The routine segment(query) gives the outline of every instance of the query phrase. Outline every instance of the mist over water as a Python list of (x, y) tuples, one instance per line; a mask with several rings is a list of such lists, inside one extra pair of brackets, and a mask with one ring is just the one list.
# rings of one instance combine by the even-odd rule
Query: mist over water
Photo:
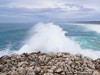
[[(25, 32), (23, 31), (19, 32), (17, 36), (16, 34), (17, 39), (19, 37), (25, 41), (22, 42), (24, 42), (23, 45), (21, 45), (17, 43), (17, 44), (19, 48), (20, 49), (14, 50), (11, 49), (11, 48), (13, 45), (8, 44), (8, 45), (4, 50), (0, 51), (0, 56), (5, 55), (10, 55), (14, 53), (20, 54), (25, 52), (30, 53), (35, 51), (48, 52), (70, 52), (72, 54), (81, 54), (85, 56), (87, 56), (93, 58), (93, 59), (98, 58), (100, 57), (100, 51), (99, 47), (100, 49), (99, 42), (100, 44), (99, 39), (100, 41), (99, 36), (99, 29), (95, 29), (99, 27), (100, 27), (100, 26), (96, 26), (96, 27), (92, 25), (71, 25), (73, 24), (69, 25), (68, 24), (64, 25), (60, 25), (52, 23), (42, 23), (42, 22), (37, 24), (32, 27), (31, 28), (28, 32), (28, 34), (26, 33), (27, 31), (25, 33), (27, 38), (26, 39), (23, 35), (23, 39), (22, 36), (23, 34), (20, 33)], [(19, 31), (18, 29), (16, 33)], [(93, 42), (96, 41), (96, 43)], [(22, 30), (24, 29), (19, 29)], [(74, 38), (76, 39), (73, 39)], [(85, 48), (82, 48), (83, 47)]]

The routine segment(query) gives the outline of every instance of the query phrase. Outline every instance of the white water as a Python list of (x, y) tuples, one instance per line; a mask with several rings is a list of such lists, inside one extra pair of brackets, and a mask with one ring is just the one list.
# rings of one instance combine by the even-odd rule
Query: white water
[(87, 25), (87, 29), (94, 31), (97, 31), (95, 32), (100, 33), (100, 25)]
[(66, 33), (68, 32), (63, 31), (63, 29), (58, 26), (53, 24), (54, 23), (43, 24), (45, 23), (40, 23), (38, 24), (34, 27), (31, 29), (30, 34), (31, 34), (30, 36), (31, 38), (27, 40), (25, 45), (19, 50), (19, 53), (22, 52), (20, 53), (24, 52), (28, 52), (39, 51), (37, 50), (44, 52), (51, 52), (49, 51), (57, 52), (62, 51), (60, 52), (66, 51), (70, 52), (71, 51), (72, 53), (76, 53), (74, 52), (75, 48), (77, 52), (80, 48), (80, 46), (72, 40), (65, 36), (65, 32)]
[(28, 52), (29, 53), (34, 51), (49, 52), (69, 52), (73, 54), (80, 54), (78, 53), (85, 55), (83, 56), (87, 56), (93, 58), (93, 59), (98, 58), (100, 57), (100, 51), (87, 50), (83, 50), (81, 49), (79, 44), (73, 40), (68, 37), (64, 36), (66, 35), (64, 34), (68, 32), (63, 31), (63, 29), (57, 25), (56, 25), (52, 23), (46, 23), (48, 24), (43, 23), (39, 23), (36, 25), (30, 30), (30, 35), (29, 35), (30, 37), (24, 42), (26, 42), (24, 46), (17, 52), (19, 54), (24, 52)]
[[(39, 23), (37, 24), (30, 30), (28, 35), (26, 36), (28, 36), (26, 40), (25, 39), (25, 43), (20, 50), (13, 52), (8, 48), (4, 51), (0, 51), (0, 56), (5, 55), (9, 55), (13, 53), (15, 53), (20, 54), (25, 52), (26, 54), (26, 52), (29, 53), (36, 51), (47, 52), (70, 52), (72, 54), (79, 54), (79, 53), (85, 56), (87, 56), (93, 58), (93, 59), (100, 58), (100, 51), (88, 50), (83, 50), (81, 49), (79, 44), (75, 41), (64, 35), (68, 32), (66, 32), (60, 27), (59, 26), (52, 23), (45, 23), (47, 24), (43, 23)], [(91, 29), (92, 28), (86, 27), (87, 28)]]
[(88, 30), (94, 31), (98, 33), (100, 33), (100, 24), (73, 24), (72, 22), (72, 25), (78, 25), (83, 27), (87, 29)]

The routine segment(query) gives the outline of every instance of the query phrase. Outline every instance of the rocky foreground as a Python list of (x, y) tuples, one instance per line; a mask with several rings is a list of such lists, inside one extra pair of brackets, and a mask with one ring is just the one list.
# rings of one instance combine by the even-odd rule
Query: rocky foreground
[(71, 54), (66, 52), (62, 53), (61, 52), (57, 53), (44, 53), (38, 52), (34, 52), (29, 54), (28, 53), (24, 53), (20, 55), (14, 54), (11, 56), (4, 56), (0, 57), (0, 75), (100, 75), (100, 59), (94, 60), (90, 59), (92, 58), (83, 57), (83, 56), (78, 54), (76, 55), (71, 55)]

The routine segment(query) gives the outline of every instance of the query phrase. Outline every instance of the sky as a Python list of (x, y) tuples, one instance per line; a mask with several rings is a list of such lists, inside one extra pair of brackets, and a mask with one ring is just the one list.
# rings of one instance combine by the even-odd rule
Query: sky
[(100, 19), (100, 0), (0, 0), (0, 22), (5, 23), (5, 22), (9, 23), (7, 22), (13, 23), (18, 22), (16, 23), (21, 22), (23, 23), (24, 22), (30, 23), (28, 22), (63, 22), (84, 21), (99, 21)]

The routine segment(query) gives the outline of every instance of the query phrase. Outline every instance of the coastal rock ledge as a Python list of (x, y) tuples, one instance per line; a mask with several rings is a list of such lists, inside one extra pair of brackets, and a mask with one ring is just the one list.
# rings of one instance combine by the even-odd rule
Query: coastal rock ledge
[(48, 53), (34, 52), (32, 53), (24, 53), (20, 55), (14, 54), (10, 56), (4, 56), (0, 57), (0, 75), (100, 75), (100, 58), (99, 58), (95, 60), (92, 59), (88, 57), (83, 57), (83, 56), (79, 54), (73, 55), (69, 53), (65, 52), (54, 53), (52, 52)]

